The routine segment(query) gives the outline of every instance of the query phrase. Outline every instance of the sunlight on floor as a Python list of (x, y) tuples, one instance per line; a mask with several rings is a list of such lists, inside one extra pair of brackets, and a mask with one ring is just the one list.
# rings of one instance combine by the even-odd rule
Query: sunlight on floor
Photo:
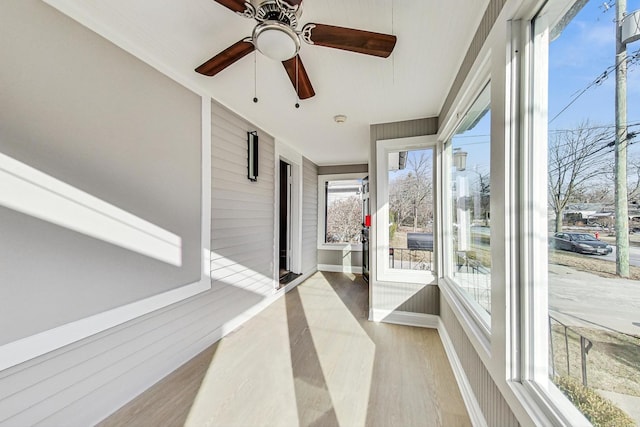
[[(313, 308), (305, 311), (312, 338), (316, 348), (323, 349), (317, 353), (319, 360), (339, 424), (344, 426), (364, 425), (366, 421), (375, 355), (375, 345), (323, 276), (315, 276), (306, 282), (304, 287), (300, 287), (299, 291), (303, 307)], [(352, 390), (359, 390), (355, 394)]]
[(280, 299), (266, 310), (254, 318), (251, 325), (246, 325), (224, 338), (220, 343), (201, 385), (200, 389), (184, 426), (235, 425), (250, 425), (263, 424), (289, 426), (298, 424), (295, 391), (291, 363), (289, 337), (284, 299)]
[(218, 346), (187, 419), (185, 426), (228, 425), (308, 425), (315, 424), (364, 425), (366, 421), (376, 346), (324, 277), (316, 275), (275, 303), (247, 324), (223, 339)]

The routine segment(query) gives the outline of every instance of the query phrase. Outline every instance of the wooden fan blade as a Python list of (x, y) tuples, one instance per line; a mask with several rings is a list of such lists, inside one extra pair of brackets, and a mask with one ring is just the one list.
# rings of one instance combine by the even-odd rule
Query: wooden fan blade
[[(297, 88), (298, 99), (307, 99), (313, 97), (315, 93), (305, 68), (299, 56), (299, 55), (288, 60), (282, 62), (295, 90)], [(296, 76), (296, 69), (297, 71), (297, 79)]]
[(201, 74), (209, 76), (213, 76), (255, 50), (253, 43), (243, 40), (237, 42), (218, 54), (195, 69), (195, 71)]
[(381, 57), (388, 57), (392, 52), (395, 46), (397, 40), (396, 36), (348, 28), (319, 24), (313, 24), (309, 23), (304, 26), (302, 31), (303, 39), (306, 39), (305, 34), (310, 34), (309, 39), (313, 44), (328, 47)]
[(243, 13), (246, 9), (245, 3), (250, 0), (213, 0), (216, 2), (221, 5), (226, 7), (234, 12)]

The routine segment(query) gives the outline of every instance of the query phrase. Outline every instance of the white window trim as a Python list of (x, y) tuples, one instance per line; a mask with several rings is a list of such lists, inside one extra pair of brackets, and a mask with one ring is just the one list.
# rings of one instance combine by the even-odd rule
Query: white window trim
[[(532, 252), (545, 255), (547, 250), (537, 250), (538, 242), (527, 236), (534, 236), (536, 221), (531, 191), (543, 191), (539, 186), (523, 191), (527, 181), (520, 183), (519, 189), (498, 183), (495, 187), (492, 179), (492, 194), (495, 189), (501, 200), (492, 199), (492, 214), (494, 205), (498, 206), (504, 218), (495, 230), (492, 223), (492, 238), (511, 243), (491, 255), (497, 268), (492, 268), (492, 308), (490, 341), (484, 341), (480, 326), (450, 283), (445, 279), (440, 280), (442, 292), (507, 403), (521, 424), (571, 426), (590, 425), (584, 417), (549, 380), (546, 368), (546, 345), (535, 347), (546, 341), (546, 321), (541, 321), (547, 314), (548, 307), (535, 300), (541, 283), (546, 284), (546, 278), (533, 276), (535, 266), (540, 266), (541, 259), (532, 258)], [(474, 98), (467, 95), (474, 92), (474, 81), (483, 80), (481, 62), (494, 51), (489, 67), (492, 83), (492, 141), (504, 145), (506, 151), (497, 153), (492, 149), (492, 175), (497, 174), (501, 178), (514, 175), (521, 178), (527, 170), (517, 169), (526, 166), (530, 174), (535, 156), (546, 162), (546, 157), (532, 151), (510, 152), (516, 145), (524, 150), (532, 149), (531, 124), (524, 116), (538, 111), (539, 105), (530, 105), (531, 80), (527, 73), (540, 71), (540, 63), (533, 66), (523, 58), (531, 53), (530, 22), (541, 4), (518, 11), (519, 2), (508, 2), (497, 21), (474, 67), (477, 71), (469, 80), (457, 101), (455, 109), (444, 120), (440, 140), (446, 140), (454, 130), (461, 113)], [(514, 56), (520, 56), (521, 68), (513, 67)], [(519, 15), (527, 24), (507, 20)], [(504, 126), (516, 121), (518, 126)], [(519, 164), (512, 164), (515, 154)], [(518, 218), (523, 215), (528, 216), (522, 221)], [(499, 278), (493, 281), (493, 273)], [(444, 256), (449, 252), (445, 246)]]
[[(547, 176), (548, 160), (547, 145), (538, 143), (548, 136), (548, 30), (536, 33), (533, 20), (542, 8), (549, 5), (542, 5), (533, 12), (517, 36), (523, 36), (521, 73), (520, 108), (528, 113), (522, 115), (522, 149), (520, 162), (522, 195), (519, 202), (524, 214), (518, 235), (525, 236), (520, 243), (521, 261), (519, 281), (523, 284), (517, 312), (522, 320), (519, 332), (521, 344), (520, 352), (521, 363), (520, 378), (528, 397), (533, 399), (546, 415), (564, 425), (589, 425), (587, 419), (550, 380), (548, 372), (548, 340), (549, 336), (548, 321), (548, 279), (547, 224), (547, 180), (534, 180), (532, 176), (534, 169), (538, 175)], [(558, 0), (552, 6), (561, 17), (572, 4), (573, 0)]]
[(317, 249), (322, 250), (330, 250), (348, 252), (362, 252), (362, 244), (340, 243), (326, 243), (325, 240), (326, 220), (325, 216), (326, 204), (325, 186), (327, 182), (332, 181), (363, 179), (367, 176), (367, 173), (348, 173), (344, 174), (340, 174), (318, 175), (318, 225), (317, 230), (318, 234), (317, 241)]
[[(443, 157), (442, 184), (440, 188), (443, 195), (442, 211), (443, 249), (443, 269), (440, 275), (440, 285), (445, 288), (449, 298), (454, 299), (457, 306), (464, 318), (471, 322), (466, 332), (472, 333), (476, 342), (481, 344), (481, 348), (488, 356), (491, 352), (491, 316), (465, 293), (451, 275), (451, 269), (454, 264), (452, 243), (453, 233), (452, 225), (449, 219), (452, 218), (451, 196), (449, 192), (451, 185), (449, 172), (452, 166), (452, 148), (449, 142), (453, 137), (458, 127), (464, 119), (468, 111), (491, 79), (491, 52), (488, 51), (478, 58), (478, 70), (462, 92), (461, 98), (454, 112), (448, 118), (439, 137), (443, 145)], [(492, 295), (493, 293), (493, 279), (492, 281)], [(491, 97), (493, 104), (493, 93)]]
[[(389, 211), (388, 200), (389, 194), (388, 171), (388, 153), (408, 150), (433, 149), (433, 165), (432, 170), (437, 171), (436, 161), (438, 140), (436, 135), (425, 135), (413, 137), (401, 138), (377, 141), (376, 158), (376, 172), (377, 192), (376, 221), (375, 225), (378, 231), (375, 238), (377, 251), (375, 251), (377, 280), (381, 281), (424, 284), (434, 282), (436, 276), (433, 271), (406, 270), (394, 269), (389, 268), (388, 254), (389, 250), (389, 233), (382, 230), (388, 230), (389, 224)], [(438, 188), (436, 176), (434, 172), (434, 182), (433, 189)], [(438, 266), (437, 260), (434, 260), (433, 265)], [(433, 204), (438, 196), (434, 195)]]

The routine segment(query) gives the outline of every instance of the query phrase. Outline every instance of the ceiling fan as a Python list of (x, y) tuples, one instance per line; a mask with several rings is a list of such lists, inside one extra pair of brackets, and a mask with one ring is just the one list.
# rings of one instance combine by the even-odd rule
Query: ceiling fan
[(213, 0), (245, 18), (254, 19), (258, 22), (253, 31), (252, 36), (242, 39), (216, 55), (195, 69), (198, 73), (209, 76), (214, 76), (256, 49), (267, 57), (282, 62), (299, 98), (306, 99), (315, 95), (310, 79), (298, 54), (302, 40), (308, 44), (322, 46), (386, 58), (391, 54), (396, 43), (396, 36), (354, 29), (321, 24), (307, 23), (300, 30), (296, 30), (302, 11), (302, 0)]

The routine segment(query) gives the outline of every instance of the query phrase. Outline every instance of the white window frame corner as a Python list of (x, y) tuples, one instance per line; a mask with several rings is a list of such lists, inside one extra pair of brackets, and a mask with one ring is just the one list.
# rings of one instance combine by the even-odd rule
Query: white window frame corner
[(325, 187), (326, 183), (332, 181), (355, 180), (362, 180), (369, 175), (365, 172), (318, 175), (318, 207), (317, 246), (318, 250), (341, 251), (346, 253), (351, 252), (362, 252), (362, 243), (357, 244), (347, 243), (328, 243), (325, 241), (326, 219), (325, 215), (326, 207), (326, 200)]
[[(375, 212), (375, 226), (377, 230), (389, 230), (389, 210), (388, 203), (389, 193), (388, 170), (388, 155), (395, 152), (426, 149), (431, 149), (433, 153), (432, 158), (432, 170), (435, 171), (437, 167), (438, 145), (438, 138), (436, 134), (410, 137), (403, 137), (376, 141), (376, 186), (377, 190)], [(437, 279), (437, 275), (432, 271), (391, 269), (388, 264), (389, 242), (389, 232), (375, 232), (375, 239), (376, 277), (378, 281), (423, 284), (434, 283)], [(436, 247), (437, 241), (435, 237), (438, 227), (436, 223), (437, 216), (435, 203), (438, 198), (439, 184), (434, 172), (433, 179), (434, 229), (434, 250)], [(437, 255), (433, 264), (437, 266)]]

